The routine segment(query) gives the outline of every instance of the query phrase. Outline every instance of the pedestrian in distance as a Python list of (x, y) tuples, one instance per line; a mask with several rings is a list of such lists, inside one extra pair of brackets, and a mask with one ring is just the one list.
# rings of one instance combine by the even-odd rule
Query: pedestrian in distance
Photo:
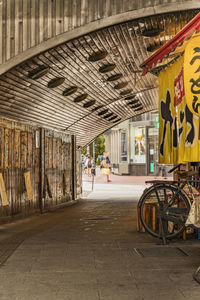
[(166, 165), (164, 164), (158, 164), (158, 167), (155, 177), (157, 177), (161, 174), (159, 173), (162, 173), (162, 178), (163, 176), (166, 180), (167, 178), (167, 174)]
[(89, 157), (88, 162), (88, 176), (91, 176), (92, 162), (93, 158), (91, 157)]
[(109, 155), (109, 153), (108, 152), (104, 152), (103, 157), (101, 163), (101, 171), (104, 176), (105, 174), (107, 178), (107, 182), (111, 182), (110, 178), (109, 177), (111, 170)]
[(88, 172), (88, 161), (89, 159), (87, 154), (84, 161), (84, 174), (87, 174)]

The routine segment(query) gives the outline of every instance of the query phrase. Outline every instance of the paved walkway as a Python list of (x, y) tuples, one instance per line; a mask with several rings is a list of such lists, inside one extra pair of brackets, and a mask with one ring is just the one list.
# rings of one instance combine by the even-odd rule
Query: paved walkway
[[(55, 300), (154, 300), (183, 300), (200, 300), (200, 286), (192, 279), (192, 273), (200, 263), (200, 244), (198, 240), (188, 240), (184, 242), (180, 240), (174, 241), (167, 246), (156, 245), (158, 241), (147, 234), (136, 232), (136, 225), (135, 210), (136, 202), (128, 200), (119, 201), (111, 200), (101, 201), (83, 200), (73, 206), (50, 213), (29, 218), (9, 224), (0, 226), (0, 300), (7, 300)], [(187, 255), (180, 251), (176, 247), (181, 248)]]
[[(111, 182), (107, 183), (106, 180), (106, 176), (102, 175), (99, 168), (97, 168), (97, 174), (94, 178), (94, 185), (92, 185), (92, 177), (85, 174), (83, 174), (83, 198), (99, 200), (109, 200), (113, 199), (118, 200), (122, 200), (124, 199), (132, 201), (138, 201), (144, 189), (149, 186), (144, 182), (146, 181), (155, 179), (153, 176), (123, 176), (115, 175), (111, 174), (110, 176)], [(160, 180), (164, 178), (161, 177), (156, 177)], [(172, 176), (167, 179), (171, 180)]]

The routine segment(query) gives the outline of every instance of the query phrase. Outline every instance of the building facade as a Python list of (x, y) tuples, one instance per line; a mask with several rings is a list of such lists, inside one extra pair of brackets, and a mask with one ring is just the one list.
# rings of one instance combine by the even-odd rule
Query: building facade
[(109, 151), (114, 174), (128, 174), (136, 176), (149, 175), (154, 175), (156, 171), (156, 166), (158, 159), (158, 115), (157, 111), (153, 111), (132, 118), (128, 120), (121, 123), (105, 133), (106, 147), (106, 151)]

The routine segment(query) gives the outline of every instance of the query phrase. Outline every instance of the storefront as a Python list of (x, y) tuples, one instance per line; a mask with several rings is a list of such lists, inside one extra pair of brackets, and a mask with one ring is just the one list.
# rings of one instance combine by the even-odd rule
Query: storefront
[(110, 154), (111, 161), (113, 168), (114, 174), (127, 174), (137, 176), (150, 175), (154, 175), (156, 170), (156, 166), (158, 158), (157, 147), (158, 149), (158, 129), (157, 122), (158, 116), (157, 112), (151, 112), (136, 117), (122, 123), (105, 133), (106, 143), (106, 149)]

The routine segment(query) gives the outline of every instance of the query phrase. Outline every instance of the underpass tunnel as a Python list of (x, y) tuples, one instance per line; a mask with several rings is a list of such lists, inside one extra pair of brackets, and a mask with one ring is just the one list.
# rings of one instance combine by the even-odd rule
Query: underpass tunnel
[[(106, 7), (92, 7), (88, 14), (92, 19), (86, 18), (86, 7), (72, 6), (84, 18), (78, 23), (78, 13), (75, 20), (72, 13), (67, 20), (64, 15), (71, 1), (61, 1), (63, 5), (43, 1), (22, 7), (14, 1), (7, 3), (1, 0), (2, 22), (1, 36), (3, 42), (1, 46), (0, 105), (1, 155), (0, 159), (1, 177), (1, 214), (2, 220), (18, 214), (28, 215), (38, 211), (43, 212), (53, 207), (67, 205), (81, 198), (81, 181), (80, 156), (81, 150), (103, 132), (124, 121), (138, 115), (156, 110), (158, 106), (158, 93), (157, 68), (153, 69), (144, 78), (140, 65), (153, 52), (166, 42), (190, 21), (199, 12), (199, 4), (194, 0), (192, 8), (188, 3), (192, 1), (182, 1), (177, 7), (176, 2), (165, 5), (160, 1), (140, 8), (139, 1), (133, 1), (132, 7), (121, 6), (112, 11), (109, 3)], [(97, 10), (102, 15), (96, 16)], [(44, 10), (49, 13), (43, 15)]]
[[(199, 300), (199, 286), (192, 276), (199, 263), (200, 255), (197, 229), (185, 230), (182, 217), (187, 216), (189, 205), (184, 207), (180, 199), (187, 200), (184, 193), (175, 194), (176, 187), (164, 188), (159, 183), (158, 187), (148, 189), (144, 195), (140, 197), (146, 187), (145, 181), (149, 175), (154, 177), (156, 173), (154, 164), (158, 157), (158, 127), (154, 130), (155, 113), (158, 118), (158, 73), (182, 56), (182, 44), (178, 43), (176, 48), (169, 48), (169, 56), (151, 61), (144, 65), (157, 50), (164, 46), (200, 12), (200, 2), (195, 0), (36, 0), (0, 0), (0, 190), (0, 299), (11, 300), (70, 300), (158, 300), (162, 299), (177, 300)], [(96, 178), (83, 174), (81, 153), (102, 133), (106, 139), (106, 150), (110, 155), (112, 171), (111, 181), (101, 174), (100, 168), (96, 169)], [(164, 229), (173, 220), (176, 226), (169, 226), (168, 233), (181, 236), (167, 244)], [(169, 199), (166, 210), (161, 205)], [(138, 141), (137, 145), (133, 143), (133, 137)], [(142, 150), (145, 141), (146, 149)], [(173, 199), (172, 207), (168, 207)]]

